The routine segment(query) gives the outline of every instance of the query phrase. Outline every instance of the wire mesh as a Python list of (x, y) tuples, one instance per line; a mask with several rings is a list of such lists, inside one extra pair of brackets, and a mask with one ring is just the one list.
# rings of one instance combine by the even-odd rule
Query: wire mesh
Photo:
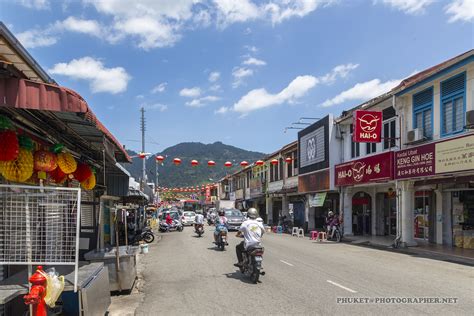
[(55, 265), (77, 265), (79, 229), (77, 220), (80, 215), (80, 189), (73, 188), (40, 187), (32, 186), (0, 185), (0, 264)]

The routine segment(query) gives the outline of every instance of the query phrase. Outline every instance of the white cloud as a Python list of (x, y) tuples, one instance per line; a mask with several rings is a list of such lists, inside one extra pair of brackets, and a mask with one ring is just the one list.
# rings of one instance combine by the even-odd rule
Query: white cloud
[(318, 78), (308, 75), (304, 76), (298, 76), (285, 88), (278, 93), (274, 94), (268, 93), (265, 88), (255, 89), (249, 92), (233, 105), (233, 110), (244, 115), (252, 111), (285, 103), (293, 103), (298, 99), (306, 95), (308, 91), (315, 87), (318, 82)]
[(247, 0), (241, 0), (237, 1), (233, 0), (214, 0), (214, 3), (217, 9), (218, 13), (218, 24), (225, 27), (230, 24), (238, 22), (245, 22), (249, 20), (253, 20), (261, 17), (261, 9), (251, 1)]
[(73, 79), (85, 80), (89, 82), (90, 89), (93, 93), (102, 92), (106, 92), (114, 94), (124, 92), (127, 88), (128, 82), (131, 78), (124, 68), (120, 67), (110, 68), (106, 68), (102, 62), (102, 61), (87, 56), (79, 59), (74, 59), (68, 63), (59, 63), (54, 65), (49, 71), (52, 74), (67, 76)]
[(144, 99), (144, 95), (140, 95), (142, 94), (138, 95), (134, 98), (139, 99)]
[(220, 77), (220, 73), (215, 71), (210, 73), (208, 78), (209, 82), (216, 82)]
[(39, 9), (37, 10), (47, 9), (50, 7), (50, 3), (49, 0), (20, 0), (19, 3), (25, 7), (32, 9)]
[(226, 114), (229, 110), (229, 108), (227, 107), (221, 106), (223, 107), (221, 107), (217, 110), (214, 111), (215, 114)]
[(205, 97), (194, 99), (190, 101), (186, 102), (186, 105), (190, 107), (202, 107), (211, 102), (215, 102), (219, 100), (220, 100), (220, 98), (216, 96), (205, 96)]
[(258, 52), (258, 48), (254, 46), (246, 45), (243, 47), (249, 51), (249, 52), (256, 53)]
[(244, 61), (243, 64), (245, 65), (262, 66), (266, 65), (266, 62), (253, 57), (250, 57)]
[(57, 21), (55, 24), (55, 28), (59, 30), (71, 31), (72, 32), (83, 33), (98, 37), (102, 37), (102, 28), (98, 22), (94, 20), (89, 20), (76, 18), (76, 17), (71, 16), (66, 19), (62, 21)]
[(208, 89), (211, 91), (215, 91), (213, 92), (218, 91), (219, 91), (221, 87), (219, 84), (215, 84), (213, 85)]
[(354, 64), (350, 63), (348, 64), (342, 64), (337, 66), (333, 68), (331, 72), (319, 78), (322, 83), (330, 84), (334, 82), (338, 77), (343, 78), (347, 77), (351, 71), (355, 70), (359, 65), (360, 64)]
[(324, 5), (328, 5), (337, 1), (333, 0), (284, 0), (286, 1), (270, 2), (264, 6), (264, 11), (270, 15), (272, 23), (275, 24), (280, 23), (284, 21), (293, 17), (303, 17), (316, 10), (319, 6)]
[(450, 23), (460, 21), (470, 22), (474, 20), (474, 0), (455, 0), (445, 7), (445, 12), (450, 15), (449, 21)]
[(351, 88), (347, 90), (342, 92), (333, 98), (325, 101), (322, 105), (324, 107), (329, 107), (335, 105), (341, 104), (348, 101), (352, 101), (356, 100), (361, 101), (366, 101), (376, 97), (382, 94), (387, 92), (399, 84), (402, 80), (390, 80), (382, 83), (380, 79), (375, 79), (362, 83), (358, 83)]
[(179, 92), (180, 96), (185, 97), (195, 98), (200, 96), (201, 94), (201, 89), (198, 87), (195, 87), (191, 88), (184, 88)]
[(252, 69), (241, 67), (235, 67), (232, 72), (232, 76), (234, 77), (234, 81), (232, 85), (235, 89), (236, 88), (243, 84), (246, 77), (252, 76), (254, 72), (253, 71)]
[(41, 31), (37, 30), (30, 30), (23, 32), (16, 35), (17, 38), (22, 44), (25, 48), (31, 48), (44, 47), (53, 45), (58, 42), (58, 37), (50, 34), (49, 30), (45, 30)]
[[(434, 2), (434, 0), (382, 0), (383, 3), (393, 8), (404, 12), (404, 13), (416, 15), (416, 14), (420, 14), (425, 12), (426, 8)], [(374, 2), (375, 4), (379, 1), (375, 0)]]
[(161, 83), (153, 88), (151, 91), (152, 94), (161, 93), (165, 91), (166, 90), (167, 82), (162, 82), (164, 83)]
[(148, 110), (157, 110), (161, 112), (163, 112), (167, 110), (168, 108), (168, 106), (164, 104), (159, 103), (151, 104), (149, 104), (145, 103), (141, 105), (141, 106)]

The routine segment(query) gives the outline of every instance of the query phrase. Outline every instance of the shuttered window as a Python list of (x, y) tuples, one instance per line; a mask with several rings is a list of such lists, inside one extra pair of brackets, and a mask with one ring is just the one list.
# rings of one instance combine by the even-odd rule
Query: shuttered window
[(432, 118), (433, 96), (433, 87), (431, 87), (413, 95), (413, 128), (421, 128), (425, 137), (430, 138), (432, 137), (433, 130), (432, 127)]
[(441, 133), (443, 136), (461, 132), (464, 128), (464, 117), (465, 83), (466, 76), (464, 72), (444, 81), (441, 84)]

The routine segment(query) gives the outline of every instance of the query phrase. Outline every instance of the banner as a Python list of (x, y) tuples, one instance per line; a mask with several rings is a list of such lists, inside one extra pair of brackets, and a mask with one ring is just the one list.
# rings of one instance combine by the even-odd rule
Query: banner
[(310, 196), (309, 201), (309, 206), (312, 207), (322, 207), (324, 204), (327, 194), (327, 192), (322, 192), (324, 193), (317, 193), (313, 195)]
[(353, 141), (356, 142), (373, 143), (377, 143), (381, 141), (382, 123), (382, 112), (357, 110), (353, 115)]
[(361, 159), (355, 160), (335, 166), (335, 182), (336, 186), (345, 186), (376, 181), (393, 179), (393, 152), (386, 152), (381, 154), (376, 155)]

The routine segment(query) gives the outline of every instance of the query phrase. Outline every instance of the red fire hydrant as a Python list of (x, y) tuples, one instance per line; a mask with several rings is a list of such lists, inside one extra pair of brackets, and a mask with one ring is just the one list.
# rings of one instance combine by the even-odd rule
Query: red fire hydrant
[(24, 296), (25, 304), (28, 305), (33, 305), (33, 316), (47, 316), (47, 309), (46, 304), (44, 300), (46, 293), (46, 285), (47, 281), (45, 277), (40, 273), (40, 271), (44, 273), (42, 266), (38, 266), (36, 271), (29, 279), (29, 281), (32, 285), (30, 292)]

